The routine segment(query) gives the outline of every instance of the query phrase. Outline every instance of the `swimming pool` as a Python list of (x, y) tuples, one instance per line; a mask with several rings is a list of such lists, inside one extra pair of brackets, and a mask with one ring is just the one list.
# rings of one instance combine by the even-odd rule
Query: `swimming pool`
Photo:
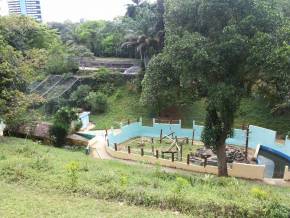
[(75, 133), (78, 135), (86, 139), (90, 140), (96, 137), (96, 135), (84, 133)]
[(261, 165), (265, 165), (266, 166), (265, 173), (265, 177), (268, 178), (283, 178), (285, 169), (285, 166), (290, 166), (290, 161), (269, 151), (268, 151), (261, 149), (259, 153), (257, 162)]

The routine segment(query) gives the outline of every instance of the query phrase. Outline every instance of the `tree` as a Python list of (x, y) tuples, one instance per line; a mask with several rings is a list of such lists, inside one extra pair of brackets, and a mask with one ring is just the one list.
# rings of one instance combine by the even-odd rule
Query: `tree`
[(86, 98), (90, 92), (91, 91), (91, 87), (87, 85), (80, 85), (75, 91), (71, 93), (70, 98), (70, 100), (71, 104), (75, 106), (75, 107), (79, 107), (84, 109), (88, 109), (89, 105), (90, 104), (87, 104)]
[[(285, 28), (287, 19), (279, 12), (280, 8), (271, 1), (239, 0), (212, 0), (208, 1), (198, 0), (188, 0), (180, 1), (168, 0), (165, 13), (166, 27), (166, 42), (163, 54), (159, 56), (158, 64), (154, 58), (150, 63), (143, 82), (143, 91), (142, 96), (148, 104), (148, 95), (156, 90), (160, 93), (165, 90), (171, 94), (180, 89), (194, 91), (201, 97), (205, 97), (207, 104), (205, 126), (202, 139), (206, 146), (216, 151), (218, 159), (219, 176), (227, 176), (227, 163), (225, 149), (225, 141), (232, 131), (235, 114), (239, 107), (241, 97), (252, 91), (252, 87), (262, 77), (266, 77), (270, 71), (277, 76), (281, 73), (289, 76), (287, 68), (290, 63), (286, 61), (282, 62), (283, 58), (289, 58), (289, 54), (285, 52), (279, 56), (273, 54), (273, 49), (278, 51), (282, 48), (285, 41), (289, 42), (289, 37)], [(180, 88), (176, 89), (162, 85), (165, 79)], [(267, 48), (274, 48), (267, 51), (260, 35), (266, 35)], [(169, 74), (167, 68), (159, 64), (164, 62), (171, 63)], [(156, 76), (150, 72), (158, 68), (157, 74), (163, 76)], [(266, 58), (268, 65), (262, 62), (262, 57)], [(274, 67), (281, 70), (272, 72)], [(281, 40), (281, 30), (285, 38)], [(271, 60), (275, 60), (275, 66)], [(180, 96), (177, 92), (174, 96)]]
[(146, 68), (149, 61), (149, 57), (159, 48), (159, 41), (155, 38), (149, 37), (145, 35), (141, 35), (137, 37), (134, 36), (129, 38), (126, 42), (122, 44), (122, 48), (134, 47), (139, 54), (141, 59), (141, 62), (142, 60), (145, 68)]
[(134, 15), (130, 15), (124, 16), (123, 23), (128, 23), (129, 27), (126, 30), (127, 34), (125, 38), (125, 42), (122, 44), (122, 48), (135, 48), (140, 58), (143, 62), (146, 69), (146, 67), (151, 57), (161, 51), (163, 47), (164, 43), (164, 23), (163, 19), (164, 9), (164, 2), (161, 0), (159, 0), (158, 3), (150, 4), (146, 1), (140, 4), (134, 6)]
[(95, 113), (103, 113), (107, 110), (108, 104), (107, 100), (107, 96), (101, 92), (90, 92), (88, 96), (85, 99), (87, 105), (89, 105), (91, 111)]

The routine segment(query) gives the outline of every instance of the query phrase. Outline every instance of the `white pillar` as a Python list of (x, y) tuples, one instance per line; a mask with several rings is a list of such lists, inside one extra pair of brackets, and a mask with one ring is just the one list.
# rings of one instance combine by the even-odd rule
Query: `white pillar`
[(3, 136), (5, 134), (3, 133), (5, 128), (6, 128), (6, 125), (2, 122), (4, 121), (1, 121), (0, 126), (0, 136)]

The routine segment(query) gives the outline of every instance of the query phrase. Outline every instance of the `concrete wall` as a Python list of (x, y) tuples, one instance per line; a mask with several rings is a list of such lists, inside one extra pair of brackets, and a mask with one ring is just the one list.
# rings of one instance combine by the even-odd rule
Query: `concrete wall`
[(262, 180), (264, 177), (265, 170), (265, 166), (263, 165), (241, 164), (243, 163), (233, 163), (232, 169), (230, 172), (230, 174), (231, 176), (243, 178), (250, 179)]
[[(125, 152), (117, 151), (114, 150), (109, 147), (106, 147), (107, 152), (113, 157), (120, 159), (127, 160), (139, 161), (145, 162), (151, 164), (160, 164), (161, 166), (179, 169), (199, 173), (205, 173), (217, 175), (218, 173), (218, 168), (215, 166), (207, 166), (205, 167), (197, 165), (191, 165), (193, 164), (187, 165), (186, 163), (178, 162), (172, 162), (171, 160), (159, 159), (152, 156), (143, 156), (136, 154), (129, 154)], [(264, 176), (265, 166), (247, 164), (233, 163), (232, 168), (228, 168), (228, 172), (230, 176), (248, 179), (259, 180), (263, 180)]]
[(285, 182), (286, 181), (290, 181), (290, 174), (288, 166), (286, 166), (285, 168), (284, 177)]
[(250, 124), (249, 145), (252, 148), (254, 148), (259, 144), (266, 146), (269, 145), (275, 145), (276, 143), (276, 138), (277, 132), (275, 131), (251, 125)]
[(80, 114), (79, 117), (82, 123), (82, 125), (81, 129), (86, 129), (88, 127), (89, 123), (89, 118), (90, 112), (84, 112)]
[[(117, 134), (111, 133), (108, 136), (109, 141), (111, 146), (115, 143), (119, 144), (124, 142), (128, 140), (139, 136), (150, 137), (160, 137), (160, 133), (162, 129), (163, 136), (167, 135), (171, 133), (180, 138), (186, 138), (192, 139), (193, 133), (194, 130), (194, 140), (201, 141), (202, 132), (205, 127), (193, 124), (193, 129), (185, 129), (181, 127), (181, 124), (165, 124), (153, 123), (152, 127), (142, 125), (142, 122), (138, 122), (136, 123), (132, 123), (128, 125), (121, 127), (121, 133)], [(246, 140), (245, 138), (245, 134), (243, 130), (235, 129), (234, 133), (232, 138), (227, 139), (227, 144), (233, 144), (243, 146)]]

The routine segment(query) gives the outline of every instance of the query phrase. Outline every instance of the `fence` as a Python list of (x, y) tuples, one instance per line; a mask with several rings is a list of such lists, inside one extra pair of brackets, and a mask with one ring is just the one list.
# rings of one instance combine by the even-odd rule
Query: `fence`
[[(201, 141), (202, 134), (204, 127), (199, 125), (197, 125), (193, 122), (193, 129), (185, 129), (181, 127), (181, 121), (175, 124), (161, 123), (156, 123), (154, 118), (152, 127), (142, 125), (142, 121), (134, 123), (129, 124), (125, 126), (121, 127), (121, 133), (115, 135), (113, 130), (108, 136), (109, 143), (112, 147), (115, 143), (119, 144), (124, 142), (132, 138), (139, 137), (159, 137), (162, 130), (163, 135), (167, 135), (172, 133), (179, 138), (187, 138), (192, 139), (196, 141)], [(284, 145), (276, 145), (276, 131), (271, 130), (251, 125), (249, 127), (249, 137), (248, 139), (250, 148), (255, 149), (258, 144), (264, 145), (263, 146), (282, 153), (286, 155), (290, 159), (290, 141), (287, 137)], [(247, 138), (246, 130), (238, 129), (234, 129), (233, 135), (229, 137), (225, 143), (240, 146), (245, 146)]]
[[(181, 127), (181, 121), (177, 122), (156, 123), (157, 120), (153, 119), (153, 126), (142, 126), (142, 118), (140, 122), (132, 123), (121, 127), (121, 132), (115, 134), (113, 128), (111, 133), (107, 135), (108, 144), (107, 151), (113, 156), (117, 158), (141, 161), (139, 160), (146, 161), (152, 164), (159, 163), (164, 166), (196, 172), (199, 172), (217, 174), (217, 167), (213, 166), (208, 166), (204, 167), (196, 165), (192, 165), (163, 159), (156, 159), (156, 157), (137, 154), (129, 154), (125, 152), (118, 152), (113, 150), (115, 145), (123, 143), (133, 138), (140, 137), (160, 137), (161, 131), (163, 135), (175, 134), (173, 135), (179, 138), (187, 138), (191, 140), (200, 141), (204, 127), (196, 124), (193, 122), (193, 129), (185, 129)], [(248, 135), (248, 144), (250, 148), (255, 149), (259, 145), (261, 145), (261, 149), (267, 150), (289, 160), (290, 162), (290, 141), (287, 135), (284, 144), (276, 144), (276, 131), (255, 126), (250, 125)], [(249, 179), (263, 179), (264, 177), (265, 166), (235, 163), (229, 169), (229, 175)], [(227, 144), (241, 146), (245, 146), (247, 138), (247, 131), (240, 129), (234, 129), (233, 134), (226, 141)], [(290, 180), (290, 173), (286, 166), (284, 180)]]
[[(120, 159), (127, 160), (140, 161), (145, 162), (151, 164), (158, 164), (162, 166), (167, 167), (184, 170), (194, 172), (201, 173), (205, 173), (217, 175), (218, 173), (218, 167), (209, 165), (205, 166), (206, 167), (192, 164), (173, 161), (164, 159), (160, 159), (156, 157), (144, 155), (144, 156), (136, 154), (123, 152), (121, 151), (116, 151), (109, 147), (106, 147), (107, 152), (113, 157)], [(236, 177), (257, 180), (263, 180), (264, 176), (265, 166), (257, 165), (245, 164), (237, 163), (233, 163), (231, 167), (228, 167), (228, 172), (230, 176), (234, 176)]]

